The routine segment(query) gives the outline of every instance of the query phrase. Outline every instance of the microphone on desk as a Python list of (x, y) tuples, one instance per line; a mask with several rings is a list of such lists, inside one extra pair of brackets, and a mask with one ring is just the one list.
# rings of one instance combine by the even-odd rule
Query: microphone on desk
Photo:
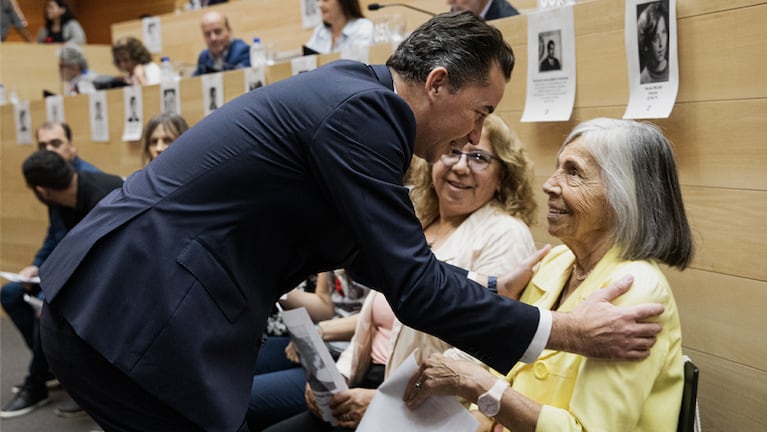
[(384, 4), (376, 3), (372, 3), (367, 6), (368, 10), (373, 11), (378, 10), (385, 7), (395, 6), (399, 6), (414, 10), (431, 16), (435, 16), (436, 14), (432, 12), (412, 6), (408, 4), (398, 3), (392, 3)]

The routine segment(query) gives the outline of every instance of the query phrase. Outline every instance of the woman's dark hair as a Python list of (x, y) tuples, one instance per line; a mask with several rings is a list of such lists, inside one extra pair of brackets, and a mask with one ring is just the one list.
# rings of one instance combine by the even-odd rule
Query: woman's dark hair
[(347, 19), (355, 19), (364, 18), (359, 1), (360, 0), (338, 0), (342, 11), (344, 15)]
[(158, 126), (162, 125), (165, 132), (175, 140), (183, 133), (190, 128), (184, 118), (179, 115), (174, 114), (162, 113), (151, 118), (146, 124), (144, 130), (144, 136), (143, 157), (146, 164), (152, 159), (149, 150), (151, 142), (151, 135)]
[[(55, 3), (60, 7), (65, 9), (64, 14), (60, 18), (60, 24), (62, 27), (69, 21), (75, 19), (75, 17), (69, 5), (63, 0), (48, 0), (46, 4), (51, 2)], [(49, 34), (52, 32), (53, 20), (50, 20), (47, 16), (44, 8), (45, 26), (46, 29)]]
[(141, 41), (133, 37), (129, 36), (118, 39), (112, 47), (113, 62), (120, 52), (127, 52), (131, 60), (136, 64), (146, 64), (152, 61), (152, 56), (148, 50)]

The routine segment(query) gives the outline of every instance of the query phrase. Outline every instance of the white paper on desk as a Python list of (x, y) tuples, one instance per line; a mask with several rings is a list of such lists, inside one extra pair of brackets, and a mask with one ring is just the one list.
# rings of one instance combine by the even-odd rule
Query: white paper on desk
[(56, 95), (54, 96), (49, 96), (45, 98), (45, 102), (46, 114), (47, 121), (54, 123), (61, 123), (65, 121), (64, 113), (64, 109), (63, 98), (61, 95)]
[(377, 390), (358, 427), (356, 432), (383, 432), (400, 431), (417, 432), (422, 431), (437, 432), (441, 431), (448, 432), (475, 431), (480, 423), (458, 401), (455, 397), (437, 396), (431, 396), (421, 406), (414, 410), (407, 407), (403, 400), (406, 386), (410, 378), (419, 369), (412, 353), (389, 377)]
[(40, 278), (36, 276), (37, 277), (28, 278), (24, 277), (19, 274), (11, 272), (6, 272), (0, 271), (0, 277), (12, 282), (32, 283), (39, 284), (40, 282)]
[(327, 347), (320, 337), (305, 308), (301, 307), (282, 313), (283, 320), (290, 331), (290, 336), (306, 374), (308, 383), (313, 392), (317, 404), (325, 420), (336, 426), (337, 422), (329, 406), (329, 402), (333, 394), (348, 390), (346, 382), (339, 372), (333, 359)]

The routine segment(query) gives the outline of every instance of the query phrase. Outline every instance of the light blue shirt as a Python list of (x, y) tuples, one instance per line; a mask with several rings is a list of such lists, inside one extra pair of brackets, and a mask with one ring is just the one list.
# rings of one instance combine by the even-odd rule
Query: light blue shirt
[(315, 29), (312, 36), (306, 46), (320, 53), (327, 53), (340, 51), (345, 48), (353, 46), (370, 46), (373, 42), (374, 26), (372, 21), (364, 18), (349, 20), (344, 27), (339, 38), (333, 46), (331, 29), (323, 24), (318, 25)]

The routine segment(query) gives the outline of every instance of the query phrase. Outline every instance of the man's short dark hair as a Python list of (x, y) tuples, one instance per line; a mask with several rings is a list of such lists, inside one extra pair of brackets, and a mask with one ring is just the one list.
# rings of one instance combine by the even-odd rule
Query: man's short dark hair
[(470, 83), (488, 84), (492, 66), (497, 63), (508, 82), (514, 65), (513, 50), (504, 39), (500, 31), (468, 11), (439, 14), (417, 28), (403, 41), (385, 63), (405, 80), (413, 82), (424, 82), (432, 70), (438, 67), (445, 67), (448, 71), (450, 91), (455, 91)]
[(556, 45), (555, 44), (554, 40), (549, 40), (548, 45), (547, 43), (547, 48), (551, 48)]
[(74, 175), (74, 170), (70, 164), (62, 157), (58, 153), (47, 150), (40, 150), (35, 152), (26, 159), (22, 166), (22, 171), (28, 185), (31, 187), (39, 186), (57, 190), (65, 190), (70, 184)]

